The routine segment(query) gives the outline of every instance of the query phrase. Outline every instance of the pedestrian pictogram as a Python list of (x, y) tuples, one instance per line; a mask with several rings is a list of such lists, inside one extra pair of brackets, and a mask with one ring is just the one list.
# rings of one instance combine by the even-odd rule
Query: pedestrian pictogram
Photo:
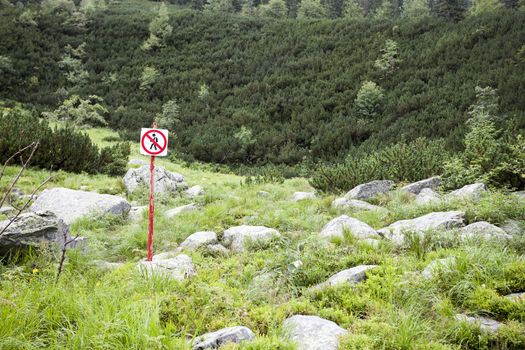
[(148, 128), (142, 128), (141, 133), (141, 145), (140, 152), (142, 155), (157, 156), (167, 156), (168, 134), (168, 130), (164, 129)]

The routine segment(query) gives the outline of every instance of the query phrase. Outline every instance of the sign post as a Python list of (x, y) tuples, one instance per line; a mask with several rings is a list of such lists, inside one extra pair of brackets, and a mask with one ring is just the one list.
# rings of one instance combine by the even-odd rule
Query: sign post
[(154, 171), (155, 167), (154, 164), (156, 156), (167, 156), (168, 134), (168, 130), (162, 129), (157, 129), (157, 123), (153, 122), (151, 129), (142, 128), (141, 133), (141, 141), (140, 154), (151, 156), (150, 165), (150, 185), (149, 208), (149, 219), (147, 243), (147, 261), (152, 261), (153, 253), (153, 243), (154, 221), (154, 196), (155, 176)]

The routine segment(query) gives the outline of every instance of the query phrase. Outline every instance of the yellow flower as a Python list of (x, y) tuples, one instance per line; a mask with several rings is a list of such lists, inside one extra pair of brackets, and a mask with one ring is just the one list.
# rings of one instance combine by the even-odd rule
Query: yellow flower
[(39, 269), (36, 267), (34, 267), (32, 271), (33, 274), (35, 274), (39, 272)]
[(96, 287), (98, 287), (102, 284), (100, 283), (102, 282), (98, 281), (97, 280)]

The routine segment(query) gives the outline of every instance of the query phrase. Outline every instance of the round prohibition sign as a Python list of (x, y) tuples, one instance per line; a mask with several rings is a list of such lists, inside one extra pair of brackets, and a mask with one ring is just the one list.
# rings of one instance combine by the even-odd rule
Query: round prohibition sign
[[(146, 132), (143, 136), (141, 142), (142, 148), (148, 153), (152, 155), (156, 155), (162, 153), (166, 148), (167, 144), (167, 140), (165, 135), (159, 130), (154, 129)], [(161, 136), (164, 142), (162, 147), (161, 144), (149, 135), (153, 133), (155, 133)], [(146, 139), (147, 139), (154, 145), (155, 145), (158, 150), (159, 151), (153, 151), (147, 148), (145, 144)]]

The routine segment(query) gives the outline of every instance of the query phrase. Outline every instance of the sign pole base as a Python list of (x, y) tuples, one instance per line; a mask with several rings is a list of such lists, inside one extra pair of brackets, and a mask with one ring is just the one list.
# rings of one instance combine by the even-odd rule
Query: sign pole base
[(152, 250), (153, 242), (154, 220), (154, 181), (155, 183), (154, 174), (154, 166), (155, 156), (151, 156), (150, 167), (150, 186), (149, 209), (149, 220), (148, 233), (147, 250), (148, 248), (147, 257), (147, 261), (152, 261), (153, 254)]

